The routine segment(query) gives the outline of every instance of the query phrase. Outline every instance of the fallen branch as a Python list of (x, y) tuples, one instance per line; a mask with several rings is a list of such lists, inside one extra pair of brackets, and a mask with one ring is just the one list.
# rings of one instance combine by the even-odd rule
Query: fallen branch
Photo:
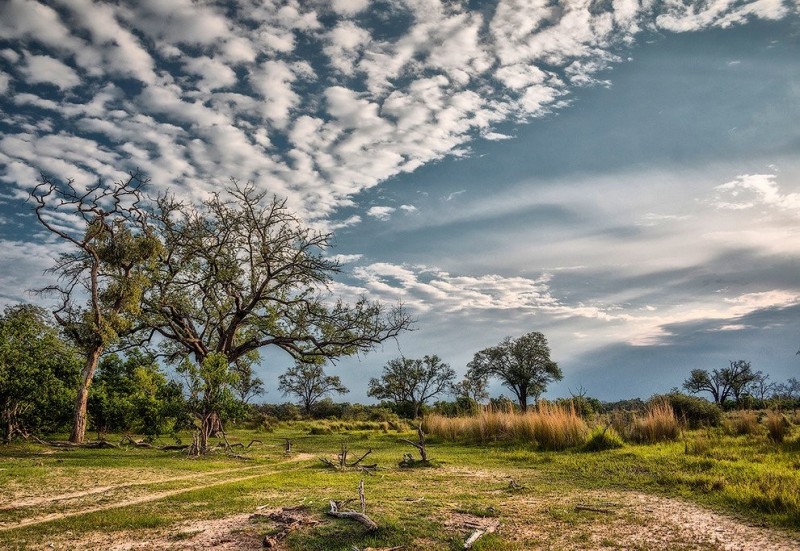
[(418, 437), (418, 442), (414, 442), (407, 439), (400, 439), (401, 442), (407, 443), (415, 447), (419, 452), (421, 456), (421, 461), (427, 464), (428, 459), (425, 440), (424, 435), (421, 424), (417, 427)]
[(463, 548), (466, 549), (471, 549), (474, 544), (482, 537), (487, 534), (493, 533), (499, 526), (499, 521), (495, 521), (488, 525), (479, 528), (474, 531), (465, 542)]
[(330, 499), (330, 509), (327, 514), (334, 517), (341, 518), (347, 518), (355, 520), (362, 524), (370, 531), (374, 531), (378, 529), (378, 525), (372, 520), (366, 514), (350, 510), (340, 511), (338, 502)]
[(374, 451), (370, 448), (369, 450), (354, 462), (346, 466), (353, 468), (351, 467), (356, 467), (360, 462), (370, 454)]
[(366, 515), (366, 500), (364, 490), (364, 480), (362, 479), (359, 484), (358, 491), (361, 512), (350, 510), (342, 510), (342, 507), (352, 500), (342, 501), (338, 501), (330, 500), (330, 510), (327, 514), (334, 517), (341, 518), (349, 518), (357, 521), (364, 525), (368, 531), (373, 531), (378, 529), (378, 525)]
[(34, 435), (29, 436), (39, 444), (60, 448), (72, 448), (101, 449), (119, 449), (119, 446), (110, 442), (102, 440), (79, 443), (75, 443), (67, 441), (46, 441), (39, 438)]

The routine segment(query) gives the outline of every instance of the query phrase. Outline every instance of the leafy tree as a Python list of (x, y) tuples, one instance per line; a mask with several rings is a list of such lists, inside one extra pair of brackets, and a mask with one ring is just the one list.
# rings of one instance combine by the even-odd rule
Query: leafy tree
[(408, 404), (414, 418), (419, 417), (421, 409), (429, 399), (440, 394), (452, 392), (456, 375), (454, 370), (435, 355), (427, 355), (420, 359), (398, 358), (389, 361), (384, 368), (381, 378), (371, 378), (369, 382), (368, 396), (383, 400), (390, 400), (397, 404)]
[(43, 176), (30, 195), (37, 220), (48, 230), (70, 246), (69, 252), (63, 253), (49, 271), (58, 277), (59, 283), (38, 291), (54, 294), (60, 302), (53, 314), (64, 332), (84, 354), (85, 360), (77, 390), (72, 431), (70, 441), (77, 443), (83, 442), (87, 423), (87, 405), (90, 387), (100, 358), (107, 348), (135, 331), (134, 317), (139, 313), (142, 294), (149, 282), (149, 268), (159, 248), (159, 240), (154, 237), (145, 212), (139, 205), (143, 198), (141, 187), (145, 182), (136, 171), (127, 179), (108, 185), (99, 182), (84, 189), (75, 188), (71, 179), (62, 185)]
[(562, 379), (563, 375), (556, 362), (550, 359), (550, 350), (547, 340), (541, 332), (532, 332), (515, 339), (507, 337), (496, 346), (479, 351), (468, 365), (468, 371), (471, 377), (497, 377), (503, 385), (513, 392), (522, 411), (527, 411), (529, 396), (537, 400), (550, 382)]
[(322, 397), (333, 392), (340, 394), (348, 393), (349, 389), (344, 386), (338, 376), (329, 376), (325, 374), (322, 363), (297, 361), (296, 364), (279, 377), (278, 389), (282, 391), (284, 395), (296, 395), (300, 400), (301, 406), (306, 414), (310, 414), (313, 406)]
[(730, 388), (727, 380), (721, 372), (715, 369), (710, 375), (707, 370), (699, 369), (695, 369), (690, 372), (690, 376), (683, 382), (683, 388), (691, 393), (708, 392), (712, 395), (715, 404), (722, 405), (730, 393)]
[(730, 361), (730, 367), (723, 370), (724, 377), (727, 381), (737, 406), (741, 404), (742, 397), (750, 390), (751, 386), (761, 374), (761, 372), (752, 372), (751, 362), (741, 360)]
[(214, 354), (214, 366), (223, 357), (230, 365), (265, 347), (280, 347), (298, 360), (329, 359), (364, 352), (410, 327), (411, 320), (401, 307), (387, 308), (379, 303), (371, 303), (363, 298), (352, 305), (333, 300), (328, 288), (332, 275), (339, 271), (338, 263), (324, 256), (333, 236), (307, 228), (286, 206), (286, 202), (257, 191), (252, 184), (242, 186), (235, 182), (223, 193), (214, 195), (197, 208), (185, 205), (165, 196), (158, 200), (159, 231), (164, 244), (154, 285), (146, 300), (147, 322), (161, 335), (168, 360), (178, 363), (192, 357), (196, 366), (204, 366), (207, 358)]
[(0, 425), (3, 441), (7, 443), (16, 435), (25, 435), (32, 431), (50, 431), (58, 428), (69, 418), (70, 400), (74, 398), (74, 387), (80, 367), (79, 352), (62, 340), (47, 311), (39, 307), (26, 304), (6, 307), (0, 319)]
[(488, 376), (478, 374), (468, 371), (462, 380), (454, 385), (454, 392), (458, 403), (465, 402), (469, 411), (476, 411), (482, 402), (489, 398), (488, 387)]

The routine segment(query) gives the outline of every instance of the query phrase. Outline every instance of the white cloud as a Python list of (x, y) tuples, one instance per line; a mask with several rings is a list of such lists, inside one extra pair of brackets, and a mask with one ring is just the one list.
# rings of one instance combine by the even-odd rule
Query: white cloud
[(75, 70), (60, 61), (49, 56), (39, 55), (27, 55), (23, 64), (18, 68), (28, 82), (36, 84), (42, 83), (51, 84), (63, 90), (72, 88), (81, 84), (81, 80)]
[(347, 264), (359, 261), (363, 258), (363, 254), (338, 254), (329, 257), (329, 259), (340, 264)]
[(382, 221), (386, 221), (390, 219), (392, 214), (396, 209), (392, 207), (386, 206), (373, 206), (367, 210), (367, 215)]
[(403, 211), (409, 214), (415, 213), (419, 211), (418, 210), (416, 206), (408, 204), (404, 204), (399, 207), (402, 211)]
[(767, 206), (797, 212), (800, 207), (800, 193), (782, 193), (774, 174), (744, 174), (729, 182), (720, 185), (715, 188), (716, 196), (714, 203), (718, 209), (739, 210), (751, 209), (758, 206)]
[(331, 0), (331, 8), (337, 13), (345, 15), (354, 15), (364, 10), (369, 4), (369, 0)]

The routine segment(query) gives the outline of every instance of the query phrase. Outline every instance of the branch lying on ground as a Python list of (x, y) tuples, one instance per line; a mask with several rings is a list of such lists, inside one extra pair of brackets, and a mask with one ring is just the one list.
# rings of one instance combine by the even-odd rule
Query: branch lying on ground
[(475, 525), (469, 526), (476, 528), (466, 541), (463, 547), (465, 549), (471, 549), (474, 544), (482, 537), (487, 534), (493, 533), (500, 525), (499, 521), (494, 521), (487, 525), (483, 526), (479, 526)]

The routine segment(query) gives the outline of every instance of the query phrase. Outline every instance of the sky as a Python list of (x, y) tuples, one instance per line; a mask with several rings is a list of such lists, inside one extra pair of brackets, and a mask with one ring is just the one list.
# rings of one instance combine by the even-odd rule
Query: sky
[[(169, 190), (187, 201), (200, 201), (235, 177), (285, 198), (309, 224), (335, 232), (333, 254), (343, 267), (332, 288), (337, 296), (403, 303), (416, 320), (415, 329), (363, 356), (344, 359), (327, 368), (351, 389), (347, 401), (366, 401), (367, 382), (389, 359), (437, 354), (461, 375), (476, 351), (532, 331), (544, 332), (565, 379), (550, 386), (547, 396), (566, 396), (580, 389), (605, 401), (645, 396), (679, 387), (692, 368), (716, 369), (743, 358), (778, 382), (800, 375), (800, 113), (800, 0), (710, 0), (490, 1), (380, 0), (191, 2), (186, 0), (97, 3), (87, 0), (5, 0), (0, 9), (0, 305), (36, 300), (24, 291), (49, 283), (45, 271), (60, 247), (37, 226), (25, 198), (41, 172), (81, 184), (116, 179), (138, 167), (151, 179), (151, 192)], [(266, 401), (282, 401), (275, 380), (292, 363), (282, 354), (267, 352), (259, 372), (267, 387)]]

